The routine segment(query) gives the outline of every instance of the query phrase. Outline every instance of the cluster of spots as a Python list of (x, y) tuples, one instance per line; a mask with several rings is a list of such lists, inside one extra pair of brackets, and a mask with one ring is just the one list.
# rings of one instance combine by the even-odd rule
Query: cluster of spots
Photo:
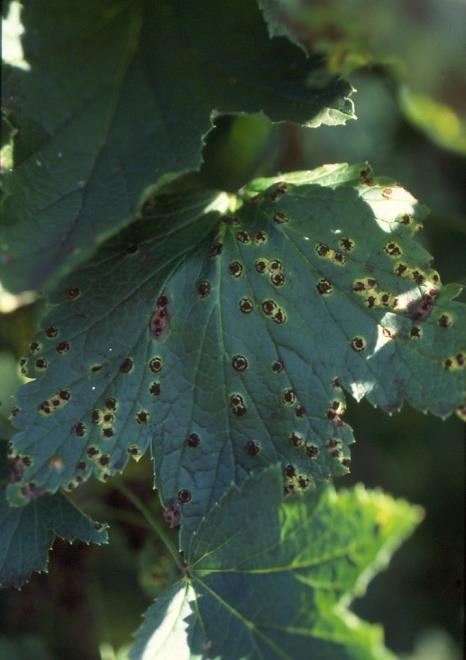
[(167, 295), (163, 294), (159, 296), (156, 304), (156, 308), (150, 319), (149, 328), (152, 338), (160, 341), (165, 337), (169, 329), (170, 321), (172, 314), (169, 307), (169, 300)]
[[(400, 261), (395, 263), (394, 268), (394, 272), (396, 275), (405, 279), (409, 279), (419, 286), (423, 285), (427, 287), (432, 286), (430, 287), (438, 286), (440, 282), (440, 277), (437, 271), (433, 270), (426, 270), (419, 267), (413, 268), (409, 267), (406, 263)], [(390, 243), (386, 245), (397, 245), (394, 243)]]
[(361, 297), (365, 305), (369, 308), (385, 308), (393, 310), (398, 307), (399, 302), (397, 297), (391, 293), (386, 291), (378, 291), (378, 283), (376, 279), (371, 277), (363, 277), (355, 280), (352, 286), (352, 292)]
[(181, 521), (181, 510), (180, 501), (175, 498), (170, 498), (167, 502), (166, 506), (163, 510), (163, 517), (165, 521), (166, 521), (170, 528), (175, 528), (179, 526)]
[(256, 273), (269, 275), (271, 283), (275, 286), (282, 287), (285, 283), (286, 279), (281, 260), (275, 259), (269, 260), (264, 258), (256, 259), (255, 266)]
[(243, 397), (239, 394), (232, 394), (230, 397), (230, 403), (233, 414), (237, 416), (244, 416), (247, 412), (247, 408), (244, 401)]
[(333, 287), (330, 281), (325, 278), (322, 278), (317, 282), (316, 287), (317, 290), (320, 295), (327, 296), (331, 294), (333, 290)]
[(44, 416), (48, 416), (62, 409), (69, 401), (71, 397), (71, 393), (69, 389), (63, 388), (58, 392), (54, 394), (48, 399), (41, 402), (38, 406), (38, 410), (40, 414)]
[(367, 342), (365, 338), (361, 336), (355, 336), (351, 341), (350, 345), (356, 352), (360, 352), (364, 351), (367, 347)]
[(78, 299), (81, 294), (80, 289), (77, 287), (70, 287), (72, 288), (68, 288), (65, 292), (66, 298), (70, 301), (74, 301)]
[(387, 243), (384, 247), (385, 252), (391, 257), (397, 257), (401, 256), (403, 252), (401, 246), (397, 243), (392, 241)]
[(238, 354), (232, 357), (232, 364), (233, 368), (237, 371), (245, 371), (248, 367), (248, 361), (246, 357), (242, 355)]
[(270, 190), (270, 197), (272, 201), (276, 201), (283, 195), (287, 192), (288, 188), (288, 186), (286, 182), (278, 182), (272, 186)]
[(240, 278), (243, 273), (243, 265), (238, 261), (234, 261), (229, 264), (228, 268), (231, 275), (235, 278)]
[(423, 229), (422, 223), (416, 223), (413, 219), (409, 214), (406, 213), (399, 216), (396, 220), (397, 223), (401, 225), (408, 230), (413, 234)]
[(208, 297), (210, 294), (211, 290), (211, 286), (210, 282), (206, 280), (203, 280), (198, 283), (197, 288), (198, 295), (200, 299), (204, 299)]
[(252, 299), (248, 297), (244, 297), (240, 299), (239, 303), (239, 307), (240, 311), (244, 314), (249, 314), (253, 311), (254, 307), (254, 303)]
[(26, 376), (29, 374), (28, 367), (28, 359), (25, 357), (21, 357), (19, 361), (20, 373)]
[(288, 464), (284, 469), (285, 482), (284, 489), (284, 494), (289, 495), (294, 492), (301, 492), (307, 490), (309, 487), (311, 482), (309, 476), (302, 474), (298, 474), (295, 467), (291, 464)]
[(45, 490), (37, 486), (33, 481), (20, 487), (20, 491), (23, 496), (24, 497), (29, 500), (35, 500), (45, 495)]
[(431, 289), (426, 293), (425, 293), (418, 299), (408, 303), (406, 309), (408, 318), (415, 322), (423, 322), (430, 316), (436, 303), (439, 293), (438, 289)]
[[(319, 242), (315, 246), (315, 250), (318, 256), (324, 259), (328, 260), (336, 265), (342, 266), (346, 264), (347, 257), (343, 251), (339, 250), (335, 250), (331, 248), (327, 245)], [(343, 239), (346, 240), (352, 240), (350, 239)], [(351, 245), (354, 245), (353, 241)]]
[(223, 245), (221, 242), (215, 241), (211, 247), (209, 253), (209, 254), (211, 258), (215, 258), (220, 255), (223, 250)]
[(263, 314), (277, 324), (284, 324), (287, 320), (287, 316), (285, 310), (277, 304), (274, 300), (270, 299), (266, 299), (261, 303), (261, 307)]
[(340, 427), (344, 425), (343, 419), (342, 419), (346, 411), (346, 402), (342, 399), (336, 399), (331, 401), (326, 413), (327, 419), (335, 424), (335, 426)]
[[(95, 445), (89, 445), (86, 450), (86, 455), (90, 458), (98, 472), (98, 479), (103, 482), (106, 482), (110, 476), (109, 468), (110, 460), (110, 455), (102, 452)], [(85, 470), (87, 466), (85, 462), (83, 461), (77, 464), (77, 470)], [(75, 478), (75, 482), (68, 485), (69, 489), (76, 485), (76, 481), (80, 481), (83, 480), (79, 476)]]
[(465, 368), (465, 351), (462, 351), (448, 357), (443, 361), (443, 367), (449, 371), (455, 371), (460, 370)]
[(113, 437), (114, 431), (115, 414), (118, 406), (116, 399), (112, 397), (108, 397), (105, 402), (105, 407), (102, 409), (94, 409), (91, 414), (92, 423), (101, 427), (101, 434), (104, 439)]
[(327, 441), (326, 446), (327, 451), (331, 458), (338, 460), (345, 467), (349, 469), (351, 462), (349, 458), (344, 455), (342, 448), (342, 441), (338, 438), (332, 438)]
[(22, 455), (8, 455), (13, 461), (13, 465), (10, 474), (10, 483), (16, 483), (22, 480), (25, 468), (31, 467), (33, 462), (30, 456)]

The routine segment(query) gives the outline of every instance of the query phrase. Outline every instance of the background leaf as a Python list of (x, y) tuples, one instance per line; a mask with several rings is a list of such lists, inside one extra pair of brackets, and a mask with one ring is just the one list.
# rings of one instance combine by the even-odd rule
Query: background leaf
[(226, 660), (230, 658), (393, 658), (383, 646), (381, 629), (356, 619), (347, 608), (353, 597), (362, 594), (371, 577), (386, 565), (391, 555), (404, 538), (409, 535), (421, 518), (421, 511), (401, 500), (396, 501), (378, 491), (366, 492), (361, 485), (350, 491), (335, 492), (330, 486), (308, 497), (294, 496), (283, 501), (283, 485), (279, 468), (275, 467), (248, 479), (240, 490), (234, 486), (193, 535), (187, 554), (188, 576), (149, 609), (137, 634), (131, 658), (156, 657), (162, 653), (179, 658), (218, 657)]
[[(321, 58), (308, 59), (285, 39), (270, 40), (255, 0), (227, 0), (220, 9), (213, 0), (197, 5), (169, 1), (99, 2), (73, 0), (65, 9), (60, 1), (53, 0), (45, 13), (33, 2), (23, 3), (25, 68), (10, 67), (4, 80), (3, 99), (17, 132), (14, 151), (14, 169), (4, 174), (2, 263), (0, 274), (9, 289), (41, 288), (57, 275), (84, 260), (94, 250), (95, 242), (114, 232), (131, 218), (146, 187), (163, 176), (199, 167), (204, 135), (210, 130), (213, 114), (237, 112), (264, 113), (273, 121), (288, 120), (310, 125), (341, 123), (353, 115), (349, 84), (325, 72)], [(35, 226), (33, 238), (28, 228)]]

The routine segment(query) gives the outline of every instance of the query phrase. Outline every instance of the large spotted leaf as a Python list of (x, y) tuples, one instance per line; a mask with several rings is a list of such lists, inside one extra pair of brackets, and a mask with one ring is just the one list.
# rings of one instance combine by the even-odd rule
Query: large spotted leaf
[(347, 472), (352, 431), (343, 421), (346, 390), (391, 412), (406, 402), (444, 417), (463, 403), (465, 306), (452, 300), (459, 288), (441, 285), (439, 275), (429, 267), (430, 256), (412, 237), (424, 212), (413, 197), (394, 184), (373, 181), (368, 168), (339, 165), (287, 177), (279, 182), (258, 180), (244, 194), (244, 205), (234, 214), (204, 213), (211, 198), (199, 193), (158, 200), (150, 216), (105, 245), (95, 259), (75, 274), (61, 290), (24, 367), (36, 380), (20, 390), (15, 451), (30, 456), (32, 463), (11, 495), (14, 499), (29, 482), (52, 491), (64, 484), (74, 485), (94, 471), (103, 478), (123, 468), (130, 453), (137, 456), (152, 442), (158, 488), (167, 507), (181, 500), (185, 531), (192, 530), (232, 481), (239, 484), (250, 471), (281, 460), (287, 477), (286, 490), (305, 489), (313, 482)]
[(273, 468), (247, 480), (242, 489), (232, 488), (193, 535), (186, 553), (187, 575), (149, 608), (130, 654), (132, 660), (175, 657), (179, 660), (216, 657), (225, 660), (244, 658), (249, 660), (306, 658), (312, 660), (387, 660), (395, 658), (383, 645), (383, 631), (358, 619), (347, 608), (355, 595), (361, 596), (373, 575), (386, 565), (393, 552), (420, 520), (420, 510), (400, 500), (394, 500), (378, 491), (365, 491), (361, 485), (352, 490), (335, 492), (330, 486), (311, 496), (283, 498), (280, 470)]
[(26, 64), (6, 71), (2, 98), (16, 129), (13, 170), (5, 172), (3, 218), (5, 229), (2, 243), (1, 278), (10, 289), (45, 287), (54, 276), (84, 260), (94, 248), (96, 241), (117, 230), (130, 219), (146, 187), (164, 175), (199, 167), (204, 135), (211, 129), (213, 114), (235, 112), (264, 113), (273, 121), (289, 120), (304, 124), (341, 123), (353, 115), (349, 83), (328, 76), (319, 57), (308, 58), (285, 38), (270, 39), (255, 0), (184, 2), (180, 0), (70, 0), (48, 0), (46, 12), (39, 2), (25, 1), (23, 47)]

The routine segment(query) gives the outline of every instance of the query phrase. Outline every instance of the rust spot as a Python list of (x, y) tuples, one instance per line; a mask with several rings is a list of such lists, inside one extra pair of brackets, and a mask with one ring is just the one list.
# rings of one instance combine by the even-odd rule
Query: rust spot
[(278, 224), (283, 224), (288, 222), (289, 220), (287, 214), (283, 212), (278, 212), (274, 213), (273, 218), (274, 222)]
[(367, 346), (367, 342), (364, 338), (360, 336), (357, 336), (352, 339), (351, 344), (352, 348), (356, 351), (359, 352), (364, 351)]
[(46, 329), (45, 333), (48, 338), (53, 338), (57, 336), (58, 334), (58, 329), (54, 326), (50, 326), (50, 327)]
[(258, 444), (251, 440), (246, 443), (245, 448), (246, 453), (251, 456), (254, 456), (258, 454), (260, 450), (260, 448)]
[(178, 497), (179, 501), (183, 504), (190, 502), (192, 497), (190, 491), (186, 489), (181, 489), (178, 493)]
[(72, 287), (74, 288), (68, 288), (66, 291), (66, 295), (69, 300), (73, 301), (77, 299), (80, 295), (80, 289), (76, 287)]
[(244, 244), (248, 244), (252, 241), (247, 231), (242, 230), (238, 232), (237, 231), (236, 237), (238, 241)]
[(254, 307), (253, 301), (249, 298), (247, 297), (243, 297), (239, 302), (239, 307), (241, 312), (245, 314), (248, 314), (252, 312)]
[(323, 278), (316, 284), (316, 287), (320, 295), (328, 295), (333, 292), (332, 291), (333, 288), (332, 285), (327, 279)]
[(116, 410), (117, 406), (117, 402), (114, 398), (110, 397), (108, 398), (107, 398), (105, 402), (105, 406), (110, 410)]
[(245, 371), (248, 367), (248, 361), (246, 357), (238, 354), (238, 355), (233, 356), (232, 361), (232, 365), (235, 370), (240, 371)]
[(302, 447), (304, 444), (304, 440), (303, 436), (299, 433), (295, 431), (290, 434), (289, 439), (290, 444), (296, 448)]
[(126, 374), (130, 372), (133, 368), (133, 360), (130, 358), (126, 358), (120, 366), (119, 369), (120, 373)]
[(63, 341), (58, 343), (56, 347), (56, 351), (60, 354), (64, 354), (70, 350), (70, 346), (69, 342), (65, 341)]
[(447, 328), (451, 326), (452, 324), (452, 319), (450, 315), (446, 314), (442, 314), (438, 319), (438, 325), (443, 328)]
[(188, 446), (193, 448), (198, 447), (200, 443), (200, 439), (199, 435), (195, 433), (191, 433), (187, 438), (187, 442)]
[(150, 394), (153, 396), (159, 396), (161, 392), (160, 382), (154, 382), (150, 385), (149, 390)]
[(306, 446), (306, 450), (305, 451), (307, 456), (314, 459), (317, 458), (318, 454), (319, 454), (319, 450), (317, 446), (310, 444)]
[(209, 255), (213, 258), (219, 256), (223, 250), (223, 244), (218, 242), (213, 244), (210, 250)]
[(157, 356), (150, 360), (149, 365), (150, 370), (155, 373), (159, 373), (161, 371), (162, 367), (162, 359)]
[(149, 414), (146, 410), (141, 410), (137, 412), (136, 417), (136, 422), (141, 425), (146, 425), (149, 419)]
[(163, 513), (164, 520), (167, 522), (170, 528), (175, 528), (180, 525), (181, 517), (181, 509), (180, 504), (178, 500), (174, 498), (170, 498), (167, 502), (167, 506), (164, 508)]
[(229, 264), (229, 271), (232, 276), (236, 278), (238, 278), (242, 275), (243, 271), (243, 267), (241, 263), (239, 261), (235, 261)]
[(86, 435), (87, 430), (85, 424), (82, 422), (78, 422), (74, 427), (74, 432), (76, 436), (82, 437)]
[(279, 373), (283, 370), (284, 366), (283, 362), (281, 361), (274, 361), (272, 365), (272, 372), (275, 373)]

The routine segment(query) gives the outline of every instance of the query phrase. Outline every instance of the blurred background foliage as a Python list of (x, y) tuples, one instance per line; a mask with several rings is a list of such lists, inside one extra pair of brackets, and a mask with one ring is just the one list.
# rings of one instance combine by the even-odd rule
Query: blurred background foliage
[[(272, 126), (262, 116), (219, 117), (207, 141), (199, 183), (234, 192), (254, 176), (315, 167), (323, 163), (370, 161), (376, 173), (393, 177), (430, 207), (431, 213), (420, 238), (433, 255), (444, 282), (455, 281), (466, 285), (466, 230), (464, 200), (465, 143), (464, 130), (466, 73), (461, 31), (466, 21), (466, 4), (461, 0), (396, 0), (367, 3), (360, 0), (263, 0), (285, 19), (296, 40), (328, 53), (330, 70), (345, 73), (358, 91), (355, 97), (358, 120), (343, 127), (326, 127), (310, 130), (287, 125)], [(358, 440), (353, 449), (353, 473), (339, 481), (341, 488), (359, 481), (422, 505), (427, 516), (413, 537), (397, 553), (389, 569), (374, 580), (365, 597), (354, 604), (354, 610), (364, 618), (384, 624), (388, 646), (406, 660), (455, 660), (461, 654), (463, 619), (464, 516), (461, 497), (464, 490), (464, 426), (455, 416), (444, 422), (405, 407), (401, 413), (390, 417), (363, 403), (349, 405), (348, 419)], [(158, 542), (129, 503), (111, 486), (89, 481), (72, 496), (92, 516), (111, 522), (111, 544), (101, 549), (56, 542), (48, 576), (36, 574), (21, 592), (0, 592), (0, 657), (6, 660), (121, 660), (147, 603), (176, 578), (171, 562)], [(5, 435), (6, 421), (17, 387), (24, 380), (17, 368), (17, 360), (25, 352), (37, 325), (42, 303), (32, 296), (12, 297), (0, 289), (0, 431)], [(152, 488), (152, 463), (147, 458), (129, 468), (124, 479), (158, 516), (161, 512)]]

